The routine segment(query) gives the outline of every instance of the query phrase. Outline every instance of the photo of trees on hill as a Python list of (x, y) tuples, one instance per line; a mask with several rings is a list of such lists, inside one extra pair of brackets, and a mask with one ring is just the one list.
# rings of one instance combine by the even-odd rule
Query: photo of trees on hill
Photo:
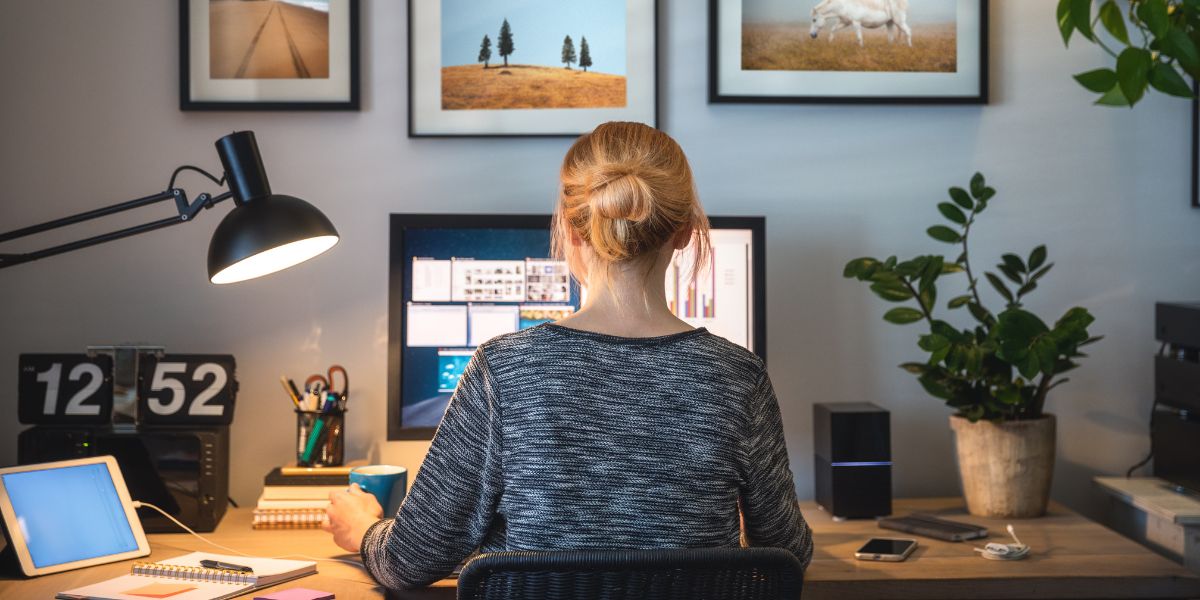
[(469, 0), (442, 0), (442, 33), (441, 102), (443, 110), (582, 108), (626, 107), (626, 66), (625, 3), (608, 0), (594, 0), (576, 3), (557, 0), (529, 0), (522, 2), (480, 2)]

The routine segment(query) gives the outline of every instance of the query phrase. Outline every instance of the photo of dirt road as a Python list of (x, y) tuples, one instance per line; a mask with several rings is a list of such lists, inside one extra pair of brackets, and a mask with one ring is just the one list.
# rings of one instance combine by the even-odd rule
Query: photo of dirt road
[(210, 39), (210, 78), (215, 79), (324, 79), (329, 77), (329, 29), (327, 0), (209, 0)]

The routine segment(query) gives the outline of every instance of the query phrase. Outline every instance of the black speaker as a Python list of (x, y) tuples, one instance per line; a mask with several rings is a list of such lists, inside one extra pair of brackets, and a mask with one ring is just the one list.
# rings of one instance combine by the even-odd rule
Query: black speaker
[(891, 484), (890, 415), (886, 410), (870, 403), (829, 403), (814, 405), (814, 431), (815, 491), (817, 504), (836, 519), (855, 518), (872, 518), (891, 515)]

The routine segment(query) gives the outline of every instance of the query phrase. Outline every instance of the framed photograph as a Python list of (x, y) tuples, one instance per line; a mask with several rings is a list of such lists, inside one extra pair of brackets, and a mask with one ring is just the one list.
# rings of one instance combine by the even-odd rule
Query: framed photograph
[(983, 104), (987, 102), (988, 0), (747, 0), (710, 0), (709, 79), (709, 102), (812, 103)]
[(358, 0), (180, 0), (180, 110), (359, 110), (359, 35)]
[(577, 136), (613, 119), (657, 125), (656, 0), (595, 0), (587, 2), (565, 2), (561, 0), (409, 0), (409, 137), (473, 136)]

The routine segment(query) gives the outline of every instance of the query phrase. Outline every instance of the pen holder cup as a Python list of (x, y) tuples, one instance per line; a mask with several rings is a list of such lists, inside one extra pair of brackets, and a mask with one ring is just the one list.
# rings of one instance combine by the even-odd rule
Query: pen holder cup
[(297, 463), (301, 466), (312, 466), (321, 467), (342, 465), (344, 458), (344, 426), (345, 410), (334, 409), (325, 412), (317, 411), (295, 411), (297, 418)]

